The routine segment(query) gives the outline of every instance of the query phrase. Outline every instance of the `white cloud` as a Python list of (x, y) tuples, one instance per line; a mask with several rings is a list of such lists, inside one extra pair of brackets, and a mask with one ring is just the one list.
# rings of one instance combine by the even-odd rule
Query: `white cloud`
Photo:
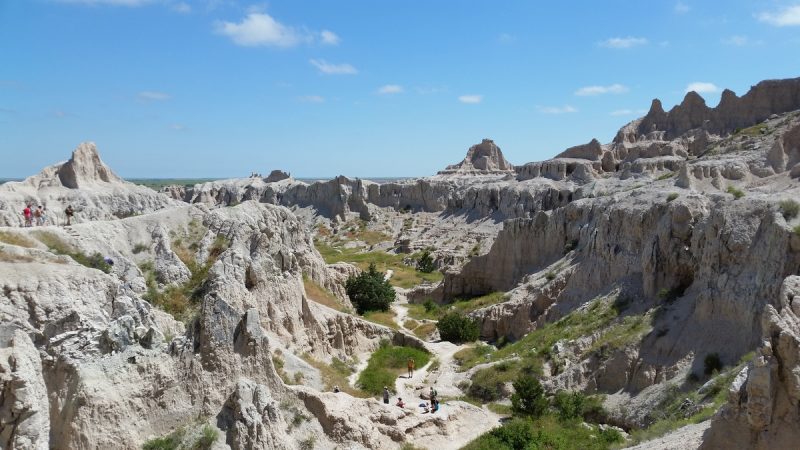
[(385, 85), (379, 88), (377, 92), (380, 94), (395, 94), (402, 93), (404, 90), (402, 86), (398, 85), (390, 84), (392, 85)]
[(715, 93), (720, 91), (720, 88), (715, 85), (715, 84), (707, 82), (693, 82), (686, 87), (685, 92), (686, 93), (693, 91), (699, 93)]
[(649, 42), (648, 39), (640, 37), (625, 37), (623, 38), (617, 37), (613, 38), (610, 38), (606, 40), (599, 43), (600, 46), (608, 48), (621, 49), (626, 49), (631, 48), (636, 46), (645, 45)]
[(615, 116), (620, 116), (631, 115), (634, 113), (633, 110), (627, 109), (623, 109), (619, 110), (611, 111), (610, 115)]
[(681, 1), (678, 1), (675, 5), (674, 9), (675, 13), (680, 14), (684, 14), (689, 12), (691, 8), (686, 4)]
[(574, 113), (578, 111), (577, 109), (569, 105), (565, 105), (560, 107), (546, 106), (539, 106), (538, 108), (539, 112), (547, 114), (557, 114)]
[(497, 40), (499, 43), (506, 44), (510, 44), (516, 41), (516, 38), (512, 35), (508, 33), (502, 33), (498, 36)]
[(183, 2), (175, 3), (172, 7), (173, 11), (184, 14), (189, 14), (192, 10), (191, 6), (187, 3)]
[(223, 21), (216, 24), (216, 32), (229, 37), (237, 44), (243, 46), (261, 46), (290, 47), (308, 40), (308, 36), (298, 33), (294, 28), (283, 25), (267, 14), (263, 13), (250, 13), (240, 23), (236, 23)]
[(800, 4), (783, 8), (779, 11), (771, 12), (763, 12), (757, 15), (756, 16), (759, 21), (778, 27), (789, 26), (800, 26)]
[(164, 101), (170, 99), (171, 97), (170, 95), (162, 92), (152, 91), (142, 91), (137, 94), (138, 100), (147, 102), (154, 101)]
[(298, 98), (299, 101), (309, 103), (323, 103), (325, 100), (325, 98), (321, 96), (317, 95), (305, 95), (307, 96), (302, 96)]
[(349, 64), (331, 64), (323, 60), (311, 59), (309, 62), (320, 70), (323, 74), (357, 74), (358, 72), (356, 68)]
[(340, 39), (338, 35), (329, 30), (322, 30), (320, 34), (320, 39), (322, 44), (327, 45), (337, 45), (340, 43)]
[(606, 94), (620, 94), (625, 93), (629, 91), (628, 87), (621, 84), (615, 84), (610, 85), (606, 86), (599, 86), (599, 85), (583, 87), (577, 90), (574, 94), (580, 96), (592, 96)]
[(470, 104), (477, 104), (481, 103), (483, 99), (482, 95), (471, 94), (469, 95), (462, 95), (458, 97), (458, 99), (461, 103)]

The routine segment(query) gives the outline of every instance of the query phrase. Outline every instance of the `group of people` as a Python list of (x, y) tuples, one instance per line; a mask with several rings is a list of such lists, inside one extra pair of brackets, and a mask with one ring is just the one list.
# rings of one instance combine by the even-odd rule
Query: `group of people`
[(24, 223), (24, 227), (41, 226), (46, 224), (47, 211), (46, 207), (40, 205), (36, 208), (33, 208), (33, 205), (29, 203), (26, 206), (23, 211)]
[[(422, 413), (436, 413), (439, 409), (439, 403), (438, 394), (436, 390), (431, 385), (429, 393), (429, 403), (422, 403), (419, 405), (422, 409)], [(387, 386), (384, 386), (383, 391), (383, 404), (389, 404), (390, 397), (390, 393)], [(405, 408), (406, 405), (402, 398), (398, 397), (397, 401), (395, 405), (401, 408)]]
[[(47, 221), (47, 208), (41, 204), (36, 208), (29, 202), (23, 210), (24, 225), (25, 227), (40, 226), (44, 226)], [(65, 210), (66, 222), (65, 226), (70, 226), (74, 211), (72, 205), (69, 205)]]

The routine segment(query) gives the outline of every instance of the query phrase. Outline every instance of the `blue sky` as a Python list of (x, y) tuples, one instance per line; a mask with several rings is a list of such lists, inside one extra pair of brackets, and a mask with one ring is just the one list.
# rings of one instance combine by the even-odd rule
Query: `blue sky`
[(483, 1), (406, 1), (386, 0), (249, 2), (218, 0), (0, 0), (0, 177), (24, 177), (65, 158), (80, 141), (95, 140), (105, 161), (124, 177), (228, 177), (282, 168), (297, 176), (425, 176), (462, 159), (468, 147), (484, 138), (493, 138), (513, 164), (541, 160), (595, 137), (607, 143), (622, 125), (647, 111), (652, 98), (660, 98), (667, 109), (680, 102), (690, 85), (701, 91), (710, 106), (718, 103), (720, 90), (728, 86), (740, 95), (761, 79), (800, 77), (800, 0), (661, 1), (595, 0), (564, 2)]

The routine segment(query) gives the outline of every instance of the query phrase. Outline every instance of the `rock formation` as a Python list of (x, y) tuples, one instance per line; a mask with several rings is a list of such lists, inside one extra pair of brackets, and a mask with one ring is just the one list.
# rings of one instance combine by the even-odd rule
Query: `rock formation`
[(461, 163), (449, 166), (444, 170), (439, 172), (440, 175), (451, 175), (455, 174), (468, 175), (498, 174), (513, 173), (515, 167), (506, 161), (499, 147), (490, 139), (483, 139), (481, 143), (470, 147), (465, 158)]

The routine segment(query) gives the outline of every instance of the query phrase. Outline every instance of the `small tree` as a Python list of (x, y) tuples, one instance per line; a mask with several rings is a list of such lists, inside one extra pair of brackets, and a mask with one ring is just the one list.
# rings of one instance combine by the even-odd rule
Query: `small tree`
[(458, 343), (467, 342), (472, 342), (478, 339), (479, 335), (479, 326), (473, 319), (456, 312), (445, 314), (437, 323), (437, 327), (440, 333), (442, 340)]
[(435, 269), (434, 261), (430, 251), (426, 249), (419, 258), (417, 262), (417, 271), (424, 273), (432, 273)]
[(515, 391), (511, 398), (512, 406), (512, 411), (516, 414), (535, 417), (540, 417), (548, 410), (548, 402), (545, 396), (543, 388), (538, 380), (534, 377), (530, 375), (521, 375), (513, 384)]
[(370, 264), (368, 270), (354, 276), (349, 277), (345, 285), (347, 294), (359, 314), (363, 314), (368, 311), (387, 311), (392, 303), (395, 299), (395, 290), (385, 278), (384, 274), (378, 271), (374, 264)]

